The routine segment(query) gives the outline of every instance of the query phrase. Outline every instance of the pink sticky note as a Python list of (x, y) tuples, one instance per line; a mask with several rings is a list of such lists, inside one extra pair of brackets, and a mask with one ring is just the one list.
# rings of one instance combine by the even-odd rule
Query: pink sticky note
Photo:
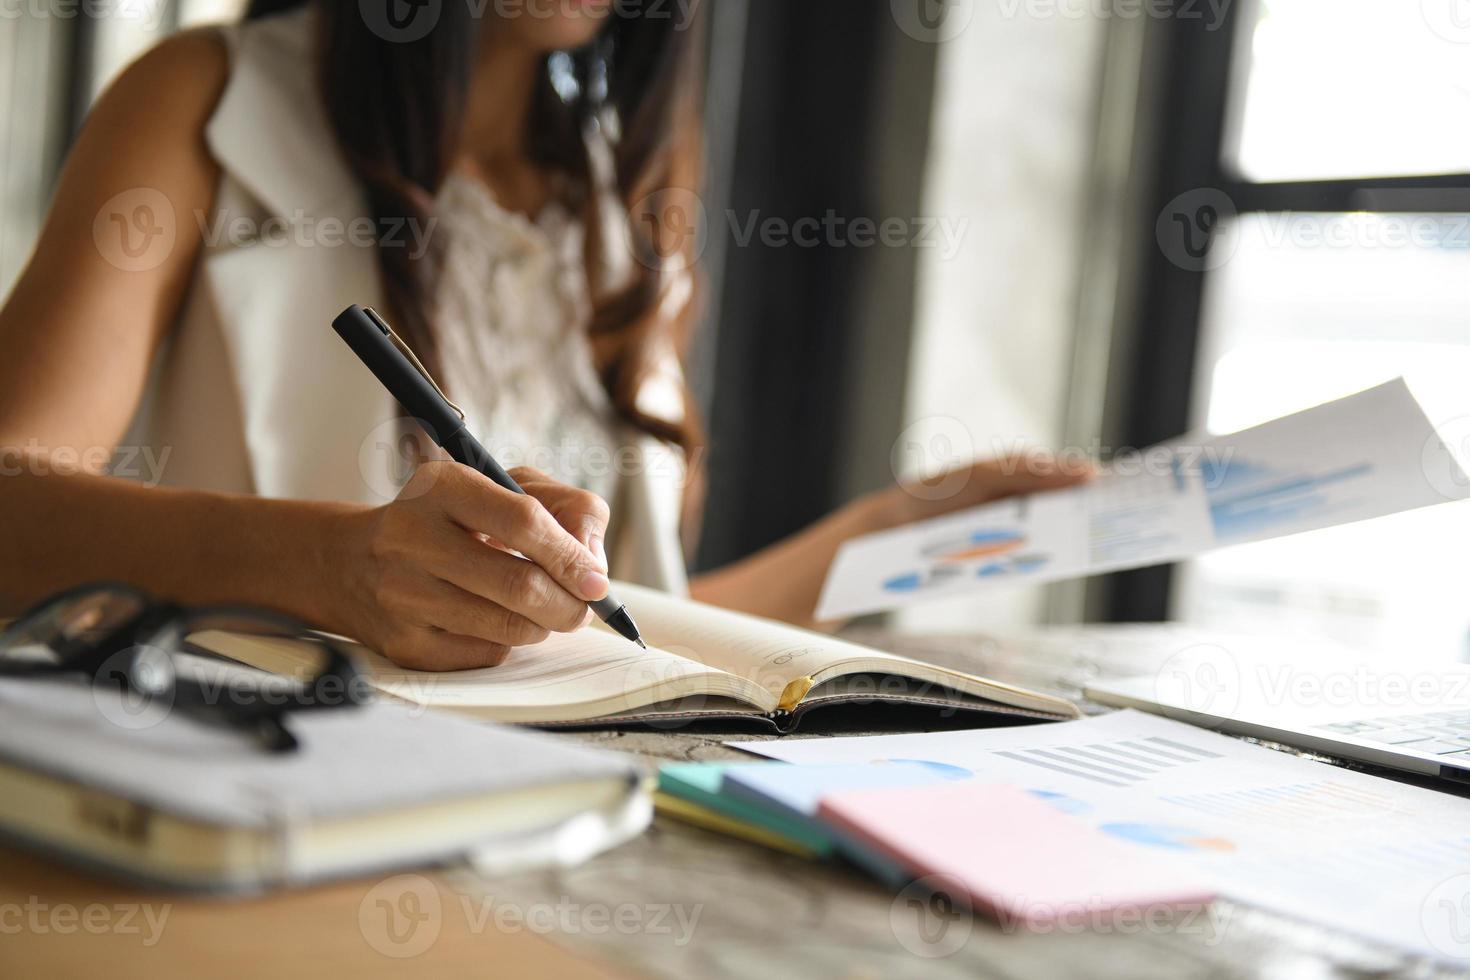
[(1007, 923), (1045, 924), (1080, 916), (1105, 918), (1118, 911), (1201, 905), (1215, 896), (1190, 870), (1112, 837), (1016, 787), (969, 780), (914, 787), (841, 792), (823, 798), (817, 816), (842, 829), (855, 842), (902, 864), (917, 877), (942, 876), (941, 886), (962, 892), (975, 909)]

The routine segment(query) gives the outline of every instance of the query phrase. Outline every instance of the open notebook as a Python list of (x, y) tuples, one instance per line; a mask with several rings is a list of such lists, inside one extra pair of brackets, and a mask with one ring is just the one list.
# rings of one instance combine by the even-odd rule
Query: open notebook
[[(649, 722), (702, 718), (763, 718), (778, 731), (793, 730), (806, 712), (821, 706), (872, 701), (929, 705), (945, 709), (1052, 718), (1077, 718), (1077, 709), (1069, 701), (879, 651), (774, 622), (620, 583), (614, 589), (637, 619), (650, 649), (645, 651), (598, 624), (571, 635), (555, 635), (540, 644), (516, 648), (499, 667), (443, 673), (407, 670), (359, 646), (357, 652), (375, 687), (390, 698), (487, 720), (548, 726)], [(290, 674), (302, 670), (305, 655), (291, 642), (210, 632), (190, 638), (196, 645), (261, 669)]]

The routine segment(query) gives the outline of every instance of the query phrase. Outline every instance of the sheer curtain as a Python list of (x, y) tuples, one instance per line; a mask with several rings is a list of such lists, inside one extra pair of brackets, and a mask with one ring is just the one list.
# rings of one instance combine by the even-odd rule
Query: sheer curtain
[[(925, 214), (947, 221), (959, 233), (956, 248), (934, 247), (921, 252), (914, 341), (906, 400), (909, 424), (893, 454), (896, 468), (909, 476), (957, 462), (968, 455), (992, 456), (1025, 444), (1055, 447), (1063, 438), (1083, 240), (1083, 226), (1105, 22), (1097, 17), (1062, 16), (1055, 5), (953, 4), (950, 17), (968, 16), (968, 25), (940, 47), (938, 87), (924, 203)], [(900, 616), (898, 624), (927, 630), (969, 627), (1002, 629), (1034, 623), (1042, 616), (1042, 589), (933, 604)]]

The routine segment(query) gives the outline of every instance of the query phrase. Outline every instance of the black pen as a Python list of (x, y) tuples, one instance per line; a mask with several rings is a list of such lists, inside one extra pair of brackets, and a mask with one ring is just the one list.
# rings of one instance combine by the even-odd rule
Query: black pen
[[(376, 311), (352, 304), (333, 321), (333, 328), (384, 386), (424, 429), (428, 435), (456, 461), (480, 472), (505, 489), (522, 494), (526, 493), (467, 429), (462, 411), (449, 400), (409, 347)], [(647, 649), (637, 626), (624, 605), (610, 593), (605, 598), (587, 603), (603, 621), (622, 636)]]

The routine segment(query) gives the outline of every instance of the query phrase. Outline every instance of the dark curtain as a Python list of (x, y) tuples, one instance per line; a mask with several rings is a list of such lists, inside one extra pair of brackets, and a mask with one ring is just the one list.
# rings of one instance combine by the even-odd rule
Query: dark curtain
[[(878, 87), (883, 63), (895, 44), (912, 43), (897, 28), (888, 2), (841, 0), (749, 0), (735, 151), (727, 200), (710, 204), (710, 235), (723, 237), (724, 264), (713, 345), (713, 390), (709, 405), (709, 490), (696, 568), (709, 568), (736, 559), (804, 526), (840, 503), (841, 419), (860, 392), (849, 391), (861, 279), (871, 257), (854, 248), (771, 246), (761, 242), (761, 222), (837, 216), (879, 216), (869, 192), (883, 134)], [(917, 111), (928, 112), (927, 91)]]

